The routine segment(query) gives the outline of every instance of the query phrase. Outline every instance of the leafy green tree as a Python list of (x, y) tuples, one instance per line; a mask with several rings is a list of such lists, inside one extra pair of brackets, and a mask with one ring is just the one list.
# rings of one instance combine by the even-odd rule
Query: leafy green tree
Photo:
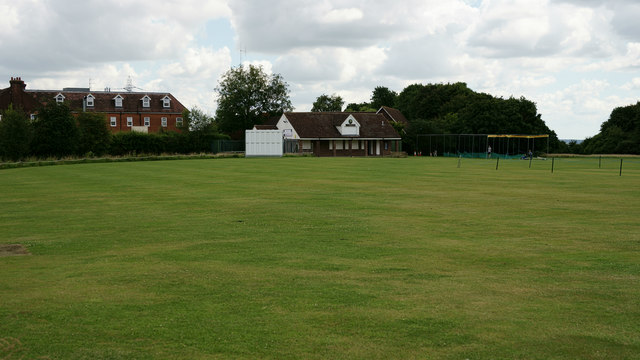
[(197, 107), (193, 107), (191, 110), (185, 109), (183, 113), (184, 122), (187, 130), (192, 132), (205, 131), (217, 131), (217, 126), (213, 117), (205, 113), (204, 111)]
[(77, 124), (79, 133), (78, 154), (82, 156), (91, 153), (95, 155), (100, 156), (108, 152), (112, 137), (111, 133), (107, 126), (107, 121), (105, 113), (81, 112), (77, 118)]
[(376, 112), (378, 109), (372, 107), (370, 103), (364, 102), (362, 103), (349, 103), (346, 107), (344, 111), (347, 112)]
[(336, 94), (331, 95), (321, 94), (316, 100), (313, 104), (311, 111), (314, 112), (340, 112), (344, 104), (344, 100), (340, 96)]
[(244, 130), (252, 128), (255, 124), (262, 124), (264, 120), (287, 111), (293, 110), (289, 95), (288, 85), (279, 74), (267, 75), (261, 66), (248, 65), (232, 68), (223, 75), (216, 88), (218, 107), (216, 111), (216, 120), (219, 130), (236, 138), (244, 138)]
[(371, 98), (371, 106), (377, 110), (378, 109), (383, 106), (394, 107), (396, 98), (398, 95), (396, 92), (391, 90), (386, 87), (378, 86), (373, 91)]
[(0, 158), (14, 161), (18, 161), (28, 155), (29, 151), (29, 146), (31, 135), (31, 129), (28, 118), (22, 111), (16, 110), (10, 104), (9, 108), (2, 113), (2, 118), (0, 121)]
[(635, 104), (623, 107), (617, 107), (611, 113), (609, 119), (602, 124), (600, 133), (591, 138), (586, 139), (581, 145), (582, 151), (587, 154), (605, 154), (609, 153), (614, 154), (640, 154), (640, 101)]
[(189, 152), (207, 152), (211, 151), (211, 142), (218, 139), (228, 139), (228, 136), (219, 133), (217, 125), (213, 118), (197, 107), (194, 107), (190, 110), (184, 110), (183, 115), (186, 124), (184, 133), (188, 135), (189, 142), (191, 147)]
[[(454, 83), (452, 84), (413, 84), (406, 87), (396, 98), (396, 108), (402, 112), (410, 123), (406, 130), (408, 135), (404, 137), (408, 149), (411, 145), (411, 137), (421, 133), (436, 133), (497, 134), (550, 134), (549, 140), (550, 150), (554, 151), (562, 146), (555, 133), (548, 128), (538, 112), (535, 103), (522, 97), (505, 99), (482, 93), (477, 93), (468, 88), (465, 83)], [(414, 127), (413, 122), (419, 123)]]
[(78, 127), (69, 107), (63, 103), (51, 102), (39, 110), (36, 120), (33, 121), (33, 138), (31, 144), (32, 151), (35, 155), (43, 157), (61, 157), (75, 154), (78, 148), (79, 136)]

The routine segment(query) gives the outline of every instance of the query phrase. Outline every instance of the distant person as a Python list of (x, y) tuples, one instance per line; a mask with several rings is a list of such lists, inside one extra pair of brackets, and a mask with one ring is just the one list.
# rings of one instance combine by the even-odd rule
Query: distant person
[(528, 151), (528, 155), (529, 159), (532, 159), (533, 155), (532, 151), (531, 150), (530, 148)]
[(491, 146), (488, 146), (487, 153), (487, 157), (490, 158), (491, 158), (492, 150)]
[(434, 155), (432, 156), (437, 157), (437, 150), (434, 150)]

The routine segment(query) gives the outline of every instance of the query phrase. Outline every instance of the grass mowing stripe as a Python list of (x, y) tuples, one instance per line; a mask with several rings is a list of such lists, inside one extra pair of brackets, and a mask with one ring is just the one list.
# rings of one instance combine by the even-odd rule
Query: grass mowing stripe
[(0, 337), (17, 346), (0, 348), (0, 356), (26, 357), (127, 359), (134, 358), (489, 358), (572, 359), (637, 358), (640, 351), (640, 312), (636, 298), (640, 288), (638, 202), (640, 169), (631, 161), (621, 177), (614, 168), (593, 169), (593, 162), (559, 160), (552, 175), (549, 162), (501, 161), (498, 172), (492, 160), (464, 160), (437, 158), (373, 159), (280, 158), (138, 162), (13, 169), (0, 171), (0, 243), (24, 243), (33, 256), (0, 258)]

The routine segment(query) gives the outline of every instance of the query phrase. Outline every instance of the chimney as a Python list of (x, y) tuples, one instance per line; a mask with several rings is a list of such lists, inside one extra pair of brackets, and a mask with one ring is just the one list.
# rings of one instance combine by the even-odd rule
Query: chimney
[(23, 104), (22, 102), (24, 90), (25, 90), (26, 86), (23, 80), (19, 77), (12, 77), (10, 83), (11, 102), (16, 106), (22, 106)]

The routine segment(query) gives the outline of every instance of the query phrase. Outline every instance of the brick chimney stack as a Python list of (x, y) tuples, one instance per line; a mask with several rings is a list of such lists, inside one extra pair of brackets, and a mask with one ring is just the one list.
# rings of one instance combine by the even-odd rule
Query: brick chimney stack
[(26, 85), (23, 80), (19, 77), (11, 77), (10, 84), (11, 102), (16, 105), (23, 105), (23, 96)]

